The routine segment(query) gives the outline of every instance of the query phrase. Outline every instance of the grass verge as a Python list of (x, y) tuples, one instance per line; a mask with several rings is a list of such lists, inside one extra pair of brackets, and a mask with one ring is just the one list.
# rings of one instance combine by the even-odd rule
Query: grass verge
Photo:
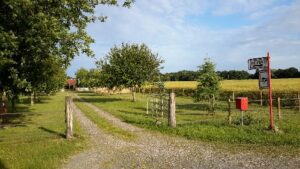
[(122, 129), (114, 125), (109, 121), (106, 119), (102, 117), (95, 111), (87, 105), (79, 100), (78, 99), (74, 99), (74, 102), (79, 109), (93, 122), (101, 129), (107, 133), (123, 139), (128, 139), (130, 140), (135, 138), (135, 137), (132, 133)]
[(187, 97), (176, 97), (177, 106), (176, 115), (178, 126), (175, 128), (169, 128), (166, 124), (166, 119), (162, 125), (158, 126), (154, 125), (156, 120), (151, 114), (146, 114), (146, 102), (147, 96), (145, 95), (138, 94), (138, 102), (131, 102), (131, 94), (109, 95), (100, 95), (93, 93), (82, 93), (78, 95), (87, 101), (99, 107), (103, 110), (112, 114), (126, 122), (131, 123), (140, 127), (146, 128), (168, 134), (180, 136), (190, 139), (196, 139), (208, 142), (219, 143), (229, 147), (232, 147), (242, 145), (251, 149), (255, 149), (259, 151), (265, 148), (268, 151), (272, 149), (279, 153), (286, 152), (293, 154), (300, 152), (300, 125), (299, 127), (300, 114), (292, 111), (285, 111), (284, 116), (282, 121), (277, 121), (276, 123), (279, 127), (281, 131), (280, 133), (274, 133), (267, 130), (268, 126), (268, 111), (254, 107), (257, 105), (250, 105), (255, 108), (245, 114), (250, 122), (251, 121), (249, 125), (242, 126), (238, 125), (240, 116), (238, 111), (233, 112), (233, 124), (231, 125), (227, 124), (227, 120), (226, 103), (219, 103), (220, 110), (218, 110), (214, 116), (207, 115), (207, 111), (201, 110), (201, 103), (193, 103), (192, 99)]
[(47, 96), (41, 97), (41, 102), (32, 106), (28, 106), (29, 101), (25, 97), (19, 101), (23, 102), (17, 105), (17, 111), (21, 113), (21, 115), (15, 116), (8, 119), (9, 126), (4, 128), (0, 129), (0, 169), (17, 169), (22, 168), (27, 169), (50, 169), (59, 168), (66, 159), (71, 155), (87, 147), (87, 139), (85, 139), (84, 133), (75, 117), (74, 124), (74, 138), (70, 140), (64, 139), (65, 128), (64, 101), (66, 93), (59, 93), (54, 96)]

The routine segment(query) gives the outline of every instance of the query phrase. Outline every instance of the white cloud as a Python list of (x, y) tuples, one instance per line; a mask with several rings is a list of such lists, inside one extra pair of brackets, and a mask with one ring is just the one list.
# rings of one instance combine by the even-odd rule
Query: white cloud
[[(280, 5), (274, 5), (272, 0), (258, 1), (260, 0), (202, 0), (198, 1), (192, 0), (181, 1), (169, 0), (140, 0), (135, 3), (131, 9), (101, 6), (97, 8), (97, 14), (107, 14), (109, 18), (106, 23), (97, 23), (89, 25), (88, 32), (95, 38), (96, 43), (93, 47), (98, 58), (104, 56), (112, 46), (123, 42), (146, 43), (154, 52), (158, 52), (165, 60), (164, 67), (164, 72), (175, 71), (185, 69), (194, 70), (200, 64), (207, 53), (217, 64), (217, 68), (221, 70), (228, 69), (247, 69), (247, 60), (251, 57), (259, 57), (265, 55), (269, 48), (271, 51), (274, 68), (283, 67), (298, 66), (300, 62), (300, 49), (299, 45), (300, 41), (300, 1), (296, 1), (290, 4)], [(208, 13), (219, 15), (243, 14), (244, 19), (252, 20), (253, 24), (245, 26), (240, 26), (229, 29), (222, 29), (222, 27), (216, 30), (201, 26), (206, 23), (197, 24), (190, 24), (185, 20), (191, 16), (198, 17)], [(82, 62), (86, 61), (89, 65), (93, 62), (82, 59)], [(80, 56), (77, 60), (79, 60), (76, 64), (80, 64)]]

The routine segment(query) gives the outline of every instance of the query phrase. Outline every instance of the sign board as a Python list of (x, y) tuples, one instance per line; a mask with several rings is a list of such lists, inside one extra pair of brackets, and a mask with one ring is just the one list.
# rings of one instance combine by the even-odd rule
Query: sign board
[(269, 80), (268, 75), (268, 71), (266, 70), (260, 70), (259, 73), (259, 88), (262, 89), (268, 89), (269, 87), (269, 85), (268, 78)]
[(256, 69), (267, 69), (268, 65), (268, 62), (267, 57), (264, 57), (260, 58), (253, 58), (248, 60), (248, 68), (249, 70)]

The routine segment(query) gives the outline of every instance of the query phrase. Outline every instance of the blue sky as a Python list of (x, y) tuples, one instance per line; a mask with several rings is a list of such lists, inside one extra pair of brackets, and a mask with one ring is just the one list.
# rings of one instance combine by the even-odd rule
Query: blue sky
[(73, 76), (77, 69), (82, 68), (95, 68), (95, 60), (104, 57), (114, 45), (119, 45), (123, 42), (130, 43), (145, 43), (165, 61), (162, 72), (173, 72), (181, 70), (196, 70), (198, 66), (202, 64), (204, 58), (208, 55), (216, 64), (218, 70), (247, 70), (247, 59), (254, 57), (260, 57), (265, 56), (268, 50), (270, 50), (272, 61), (272, 68), (281, 68), (296, 67), (300, 70), (300, 0), (184, 0), (180, 1), (176, 0), (136, 0), (135, 4), (130, 9), (119, 7), (98, 6), (96, 9), (96, 15), (108, 15), (108, 20), (104, 23), (99, 22), (90, 24), (87, 29), (88, 33), (96, 40), (92, 47), (96, 54), (96, 58), (89, 58), (83, 55), (77, 56), (72, 62), (68, 70), (68, 75)]

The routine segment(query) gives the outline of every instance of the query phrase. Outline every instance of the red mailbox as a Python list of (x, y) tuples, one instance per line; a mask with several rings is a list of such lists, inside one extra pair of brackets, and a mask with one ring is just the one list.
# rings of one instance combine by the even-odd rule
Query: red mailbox
[(246, 97), (239, 97), (237, 98), (236, 99), (236, 108), (242, 110), (240, 111), (244, 111), (248, 110), (248, 98)]

